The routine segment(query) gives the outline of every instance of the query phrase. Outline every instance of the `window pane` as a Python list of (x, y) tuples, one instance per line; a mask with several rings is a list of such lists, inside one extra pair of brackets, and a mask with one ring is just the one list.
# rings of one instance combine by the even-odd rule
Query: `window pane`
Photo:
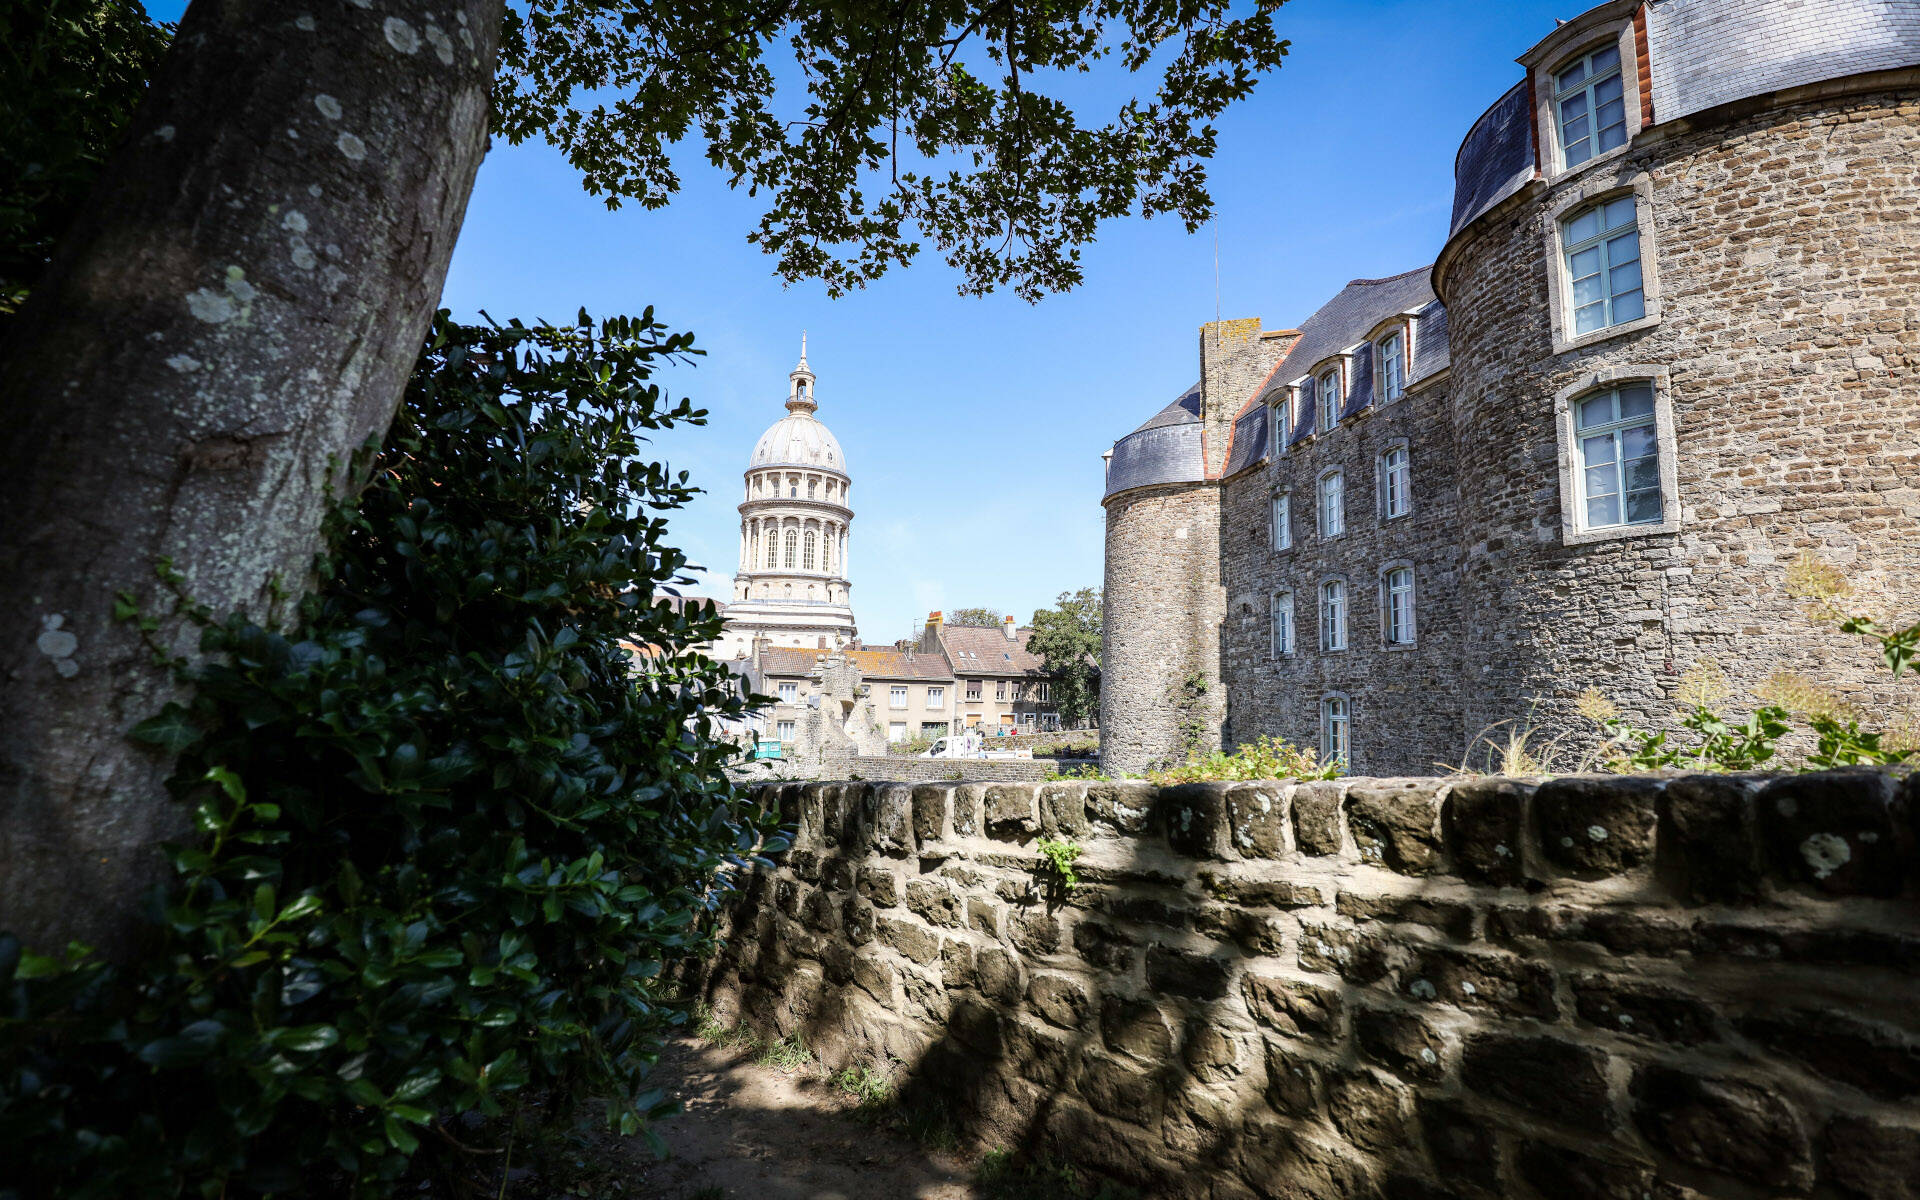
[[(1601, 230), (1601, 210), (1593, 209), (1580, 214), (1566, 224), (1566, 237), (1569, 244), (1577, 244), (1597, 236)], [(1598, 259), (1596, 254), (1592, 261), (1597, 265)]]
[(1578, 251), (1569, 257), (1570, 273), (1576, 280), (1597, 277), (1602, 265), (1601, 251), (1598, 245)]
[(1605, 306), (1603, 302), (1575, 310), (1575, 333), (1583, 333), (1604, 328), (1606, 323), (1604, 310)]
[[(1608, 105), (1618, 105), (1622, 95), (1622, 80), (1617, 74), (1608, 78), (1597, 80), (1592, 89), (1596, 103), (1600, 105), (1599, 113), (1604, 114)], [(1596, 58), (1596, 73), (1601, 68)], [(1608, 122), (1603, 119), (1600, 123), (1604, 125)]]
[(1623, 447), (1622, 456), (1627, 459), (1633, 459), (1650, 456), (1656, 454), (1654, 429), (1651, 423), (1627, 428), (1621, 431)]
[(1650, 456), (1631, 460), (1626, 463), (1626, 489), (1630, 492), (1650, 490), (1658, 491), (1659, 485), (1658, 461), (1656, 457)]
[(1618, 490), (1616, 469), (1612, 464), (1607, 466), (1588, 468), (1584, 474), (1584, 485), (1586, 493), (1589, 497), (1601, 497), (1615, 494)]
[(1604, 211), (1604, 227), (1610, 230), (1632, 225), (1635, 217), (1635, 202), (1633, 196), (1625, 196), (1606, 203)]
[(1582, 453), (1584, 462), (1588, 467), (1612, 464), (1615, 460), (1614, 438), (1610, 435), (1582, 438)]
[(1645, 313), (1643, 293), (1638, 290), (1615, 297), (1613, 303), (1613, 323), (1618, 324), (1641, 318)]
[(1616, 494), (1602, 497), (1590, 497), (1587, 502), (1588, 527), (1597, 528), (1621, 524), (1619, 498)]
[(1616, 296), (1632, 291), (1638, 291), (1642, 284), (1640, 263), (1636, 260), (1612, 268), (1609, 273), (1609, 291)]
[(1605, 296), (1601, 276), (1597, 273), (1581, 277), (1576, 277), (1573, 282), (1573, 302), (1578, 308), (1601, 302)]
[(1607, 242), (1607, 258), (1609, 263), (1615, 267), (1640, 259), (1637, 230), (1628, 232)]
[(1587, 76), (1587, 63), (1583, 60), (1560, 73), (1557, 80), (1557, 90), (1564, 91), (1584, 81)]
[(1598, 75), (1619, 65), (1618, 45), (1606, 47), (1595, 52), (1590, 59), (1592, 73)]
[[(1624, 119), (1619, 104), (1602, 107), (1601, 114), (1602, 121), (1610, 120), (1615, 123), (1603, 125), (1598, 138), (1598, 150), (1603, 152), (1624, 144), (1626, 140)], [(1610, 117), (1608, 109), (1613, 109)]]
[(1650, 386), (1638, 385), (1619, 389), (1619, 394), (1622, 418), (1651, 415), (1653, 411), (1653, 391)]
[(1627, 521), (1634, 523), (1659, 521), (1662, 514), (1661, 510), (1660, 493), (1656, 490), (1629, 493), (1627, 500)]
[(1584, 429), (1607, 423), (1614, 419), (1613, 403), (1615, 399), (1610, 392), (1580, 402), (1578, 421), (1579, 426)]

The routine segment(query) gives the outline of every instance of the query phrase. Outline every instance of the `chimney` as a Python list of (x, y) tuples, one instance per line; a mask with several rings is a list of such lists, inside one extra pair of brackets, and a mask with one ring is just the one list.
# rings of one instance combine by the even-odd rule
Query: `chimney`
[(939, 648), (939, 636), (942, 628), (943, 618), (943, 611), (934, 611), (928, 615), (926, 625), (922, 635), (919, 648), (922, 652), (931, 653), (937, 652)]
[(1206, 440), (1206, 470), (1209, 478), (1217, 476), (1224, 469), (1233, 419), (1257, 391), (1299, 336), (1297, 330), (1262, 331), (1260, 318), (1212, 322), (1199, 327), (1203, 429)]
[(1004, 630), (1006, 638), (1010, 641), (1017, 640), (1016, 624), (1015, 619), (1011, 614), (1004, 617)]

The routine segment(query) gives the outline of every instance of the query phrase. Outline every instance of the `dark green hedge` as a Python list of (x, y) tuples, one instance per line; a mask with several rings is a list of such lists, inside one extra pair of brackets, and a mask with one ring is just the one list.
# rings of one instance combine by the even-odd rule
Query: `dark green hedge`
[(182, 756), (173, 785), (201, 837), (172, 851), (178, 879), (156, 903), (152, 954), (135, 965), (111, 969), (80, 954), (39, 958), (0, 938), (0, 1196), (387, 1194), (424, 1143), (440, 1149), (473, 1135), (447, 1123), (461, 1114), (501, 1115), (527, 1094), (606, 1098), (613, 1127), (638, 1132), (663, 1104), (645, 1079), (664, 1032), (683, 1017), (663, 996), (662, 966), (701, 948), (701, 921), (736, 867), (778, 845), (766, 821), (727, 783), (714, 719), (743, 705), (726, 672), (688, 648), (718, 632), (710, 605), (678, 610), (661, 598), (686, 561), (666, 544), (661, 512), (688, 500), (687, 479), (644, 457), (644, 433), (705, 416), (649, 381), (655, 363), (691, 352), (690, 337), (669, 335), (647, 315), (559, 328), (463, 327), (441, 315), (362, 494), (335, 514), (320, 584), (283, 633), (236, 619), (208, 624), (193, 705), (160, 713), (136, 733)]

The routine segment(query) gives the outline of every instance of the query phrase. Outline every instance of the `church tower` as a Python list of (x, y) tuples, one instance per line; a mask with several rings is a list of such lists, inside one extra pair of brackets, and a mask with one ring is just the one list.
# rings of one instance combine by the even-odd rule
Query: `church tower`
[(726, 630), (716, 648), (720, 657), (734, 657), (761, 637), (778, 646), (828, 650), (852, 642), (858, 634), (851, 607), (847, 565), (850, 524), (850, 478), (838, 440), (816, 416), (815, 376), (808, 363), (804, 334), (800, 360), (789, 376), (788, 414), (769, 427), (756, 443), (744, 475), (739, 561), (732, 597), (725, 610)]

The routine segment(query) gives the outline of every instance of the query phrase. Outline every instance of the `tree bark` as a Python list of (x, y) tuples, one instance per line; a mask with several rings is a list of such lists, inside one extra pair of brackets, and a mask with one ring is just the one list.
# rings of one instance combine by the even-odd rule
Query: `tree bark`
[[(486, 140), (501, 0), (433, 0), (401, 9), (387, 0), (195, 0), (143, 108), (0, 350), (0, 811), (0, 926), (45, 949), (76, 937), (118, 955), (134, 940), (139, 895), (162, 874), (158, 842), (185, 834), (187, 819), (163, 789), (169, 759), (128, 739), (127, 731), (181, 691), (114, 610), (115, 592), (130, 590), (157, 611), (156, 563), (170, 557), (190, 597), (222, 615), (237, 609), (264, 620), (276, 585), (297, 597), (310, 574), (320, 522), (351, 452), (389, 424), (435, 307)], [(175, 619), (158, 636), (192, 658), (196, 631)]]

